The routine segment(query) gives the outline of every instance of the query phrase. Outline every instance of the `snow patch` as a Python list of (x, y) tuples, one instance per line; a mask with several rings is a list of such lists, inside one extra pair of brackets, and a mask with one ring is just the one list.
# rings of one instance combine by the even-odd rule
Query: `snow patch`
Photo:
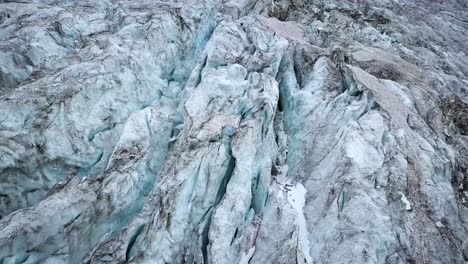
[(307, 191), (302, 184), (298, 183), (296, 186), (292, 187), (288, 194), (288, 200), (291, 205), (296, 211), (298, 216), (296, 220), (296, 223), (298, 227), (298, 251), (302, 252), (304, 259), (304, 264), (312, 264), (313, 260), (311, 256), (309, 251), (310, 247), (310, 242), (308, 238), (308, 234), (306, 224), (303, 208), (305, 204), (305, 195)]
[(409, 212), (412, 208), (411, 207), (411, 205), (409, 201), (406, 197), (405, 194), (399, 191), (398, 193), (401, 195), (401, 201), (405, 204), (407, 212), (408, 210)]
[(255, 246), (253, 246), (253, 247), (249, 249), (249, 251), (245, 254), (243, 253), (239, 262), (239, 264), (248, 264), (253, 255), (255, 251)]

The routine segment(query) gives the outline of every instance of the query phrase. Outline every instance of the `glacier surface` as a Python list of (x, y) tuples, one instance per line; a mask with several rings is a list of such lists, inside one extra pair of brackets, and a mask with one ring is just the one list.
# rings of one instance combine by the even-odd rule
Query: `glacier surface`
[(280, 263), (313, 264), (468, 263), (468, 20), (468, 3), (463, 0), (359, 0), (355, 1), (323, 0), (141, 0), (75, 0), (9, 0), (0, 2), (0, 264), (65, 263), (183, 263), (229, 264)]

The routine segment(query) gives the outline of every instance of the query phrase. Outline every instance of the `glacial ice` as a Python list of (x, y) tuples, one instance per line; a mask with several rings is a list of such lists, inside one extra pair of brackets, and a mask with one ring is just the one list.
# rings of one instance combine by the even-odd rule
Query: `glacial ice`
[(468, 191), (468, 106), (466, 24), (462, 18), (468, 7), (461, 1), (323, 1), (283, 0), (91, 1), (28, 0), (0, 2), (0, 263), (210, 263), (214, 264), (249, 263), (465, 263), (468, 259)]

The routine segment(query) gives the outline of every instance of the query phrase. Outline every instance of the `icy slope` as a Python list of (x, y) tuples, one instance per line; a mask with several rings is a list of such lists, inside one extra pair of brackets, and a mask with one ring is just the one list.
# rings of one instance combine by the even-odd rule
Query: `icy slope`
[(161, 1), (31, 1), (0, 2), (0, 263), (367, 263), (465, 263), (468, 259), (468, 111), (467, 4), (463, 1), (344, 1), (256, 0), (233, 1), (213, 0)]

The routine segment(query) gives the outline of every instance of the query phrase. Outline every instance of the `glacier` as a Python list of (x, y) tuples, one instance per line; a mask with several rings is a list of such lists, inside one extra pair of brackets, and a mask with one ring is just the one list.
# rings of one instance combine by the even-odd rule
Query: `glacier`
[(9, 0), (0, 2), (0, 264), (65, 263), (184, 263), (227, 264), (283, 263), (312, 264), (468, 263), (468, 23), (468, 2), (461, 0), (430, 1), (426, 0), (183, 0), (102, 0)]

